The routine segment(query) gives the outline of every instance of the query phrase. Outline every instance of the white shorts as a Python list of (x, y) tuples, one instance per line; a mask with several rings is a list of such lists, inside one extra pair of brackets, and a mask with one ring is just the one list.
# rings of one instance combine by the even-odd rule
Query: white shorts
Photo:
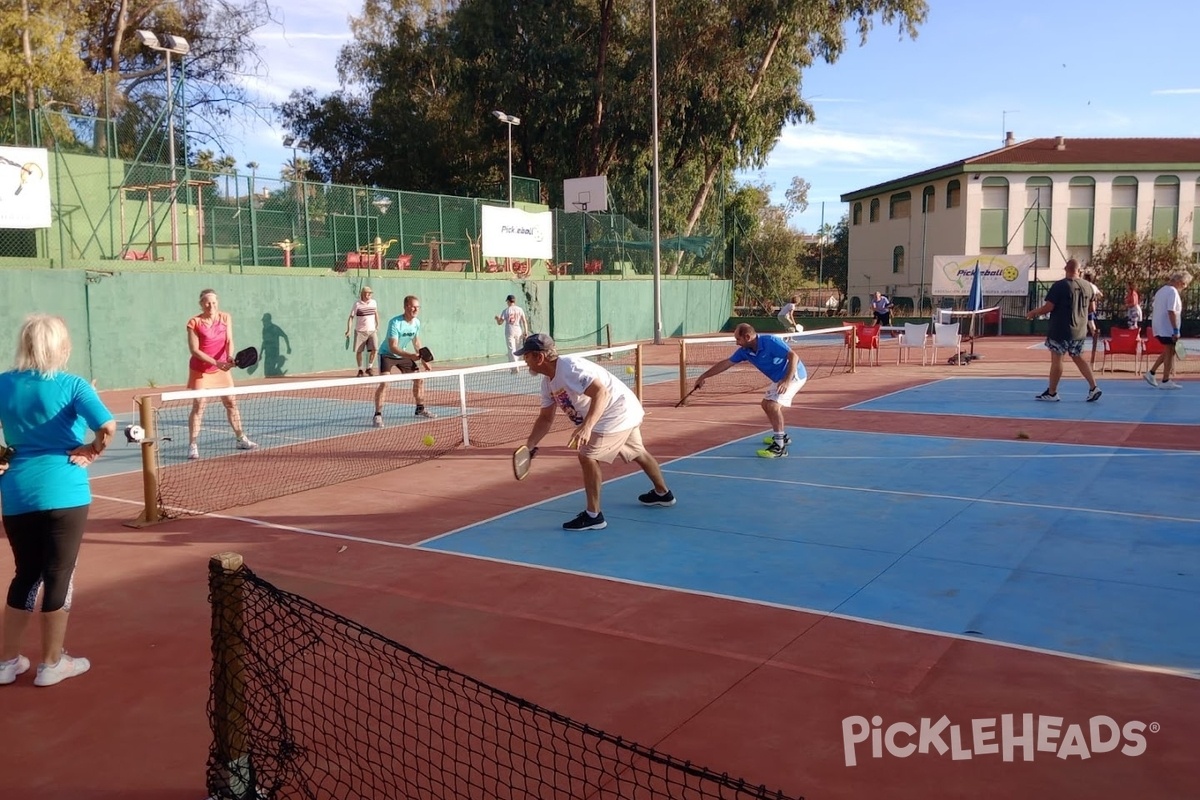
[(785, 392), (778, 392), (778, 383), (772, 383), (764, 395), (764, 399), (778, 404), (783, 407), (791, 407), (793, 399), (798, 392), (806, 384), (806, 378), (800, 378), (798, 377), (789, 383)]

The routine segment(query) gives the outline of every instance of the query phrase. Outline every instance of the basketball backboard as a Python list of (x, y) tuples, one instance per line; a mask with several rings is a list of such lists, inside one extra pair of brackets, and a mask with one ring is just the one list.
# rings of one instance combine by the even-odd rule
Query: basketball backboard
[(566, 212), (608, 212), (608, 201), (607, 178), (603, 175), (598, 176), (564, 179), (564, 208)]

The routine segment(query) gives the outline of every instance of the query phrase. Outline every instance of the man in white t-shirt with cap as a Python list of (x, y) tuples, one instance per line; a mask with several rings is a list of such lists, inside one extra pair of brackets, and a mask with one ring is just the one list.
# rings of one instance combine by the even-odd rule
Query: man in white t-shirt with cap
[(509, 360), (515, 363), (520, 361), (520, 357), (516, 353), (524, 338), (529, 332), (527, 319), (523, 310), (518, 306), (514, 295), (508, 295), (506, 299), (506, 306), (501, 313), (495, 316), (496, 325), (504, 325), (504, 332)]
[(557, 355), (554, 340), (548, 334), (529, 334), (515, 355), (523, 358), (531, 373), (541, 376), (541, 410), (525, 444), (532, 452), (551, 427), (556, 408), (560, 408), (576, 426), (569, 445), (578, 450), (586, 497), (586, 509), (562, 526), (566, 530), (580, 531), (604, 529), (607, 525), (600, 506), (602, 478), (601, 463), (612, 463), (618, 455), (626, 462), (635, 462), (652, 481), (652, 489), (638, 498), (642, 505), (671, 507), (677, 501), (664, 481), (660, 466), (642, 443), (640, 428), (644, 415), (642, 405), (629, 387), (600, 365), (581, 357)]

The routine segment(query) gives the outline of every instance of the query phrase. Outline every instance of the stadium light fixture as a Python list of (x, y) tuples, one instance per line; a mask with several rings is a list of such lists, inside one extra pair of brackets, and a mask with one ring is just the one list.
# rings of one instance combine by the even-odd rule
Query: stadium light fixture
[(168, 139), (168, 153), (171, 177), (171, 197), (170, 210), (172, 259), (177, 262), (179, 257), (177, 194), (178, 196), (177, 167), (175, 153), (173, 86), (171, 68), (171, 58), (172, 54), (182, 57), (190, 52), (190, 45), (184, 37), (168, 34), (159, 34), (146, 30), (136, 30), (136, 37), (142, 45), (150, 49), (164, 53), (166, 61)]
[(512, 127), (521, 124), (520, 118), (495, 109), (492, 113), (500, 122), (507, 125), (508, 135), (508, 196), (509, 206), (513, 207), (513, 181), (512, 158)]

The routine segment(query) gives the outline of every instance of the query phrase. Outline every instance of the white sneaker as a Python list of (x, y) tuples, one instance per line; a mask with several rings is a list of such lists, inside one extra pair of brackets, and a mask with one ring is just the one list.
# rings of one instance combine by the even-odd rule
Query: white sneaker
[(1158, 380), (1156, 376), (1151, 372), (1147, 371), (1142, 376), (1146, 383), (1154, 387), (1158, 387)]
[(1169, 390), (1181, 390), (1184, 386), (1172, 380), (1168, 380), (1158, 384), (1158, 389)]
[(377, 412), (373, 415), (372, 424), (375, 428), (380, 428), (384, 427), (384, 422), (381, 413)]
[(30, 666), (30, 661), (24, 656), (19, 654), (13, 659), (8, 661), (0, 662), (0, 685), (12, 684), (20, 674), (22, 674), (28, 670)]
[(198, 460), (200, 457), (197, 444), (192, 444), (189, 446), (188, 457), (187, 455), (188, 460)]
[(245, 435), (236, 441), (236, 448), (240, 450), (253, 450), (258, 448), (258, 445), (250, 440)]
[(43, 687), (57, 684), (69, 678), (75, 677), (86, 672), (90, 669), (90, 663), (88, 659), (81, 657), (71, 657), (64, 651), (61, 655), (58, 663), (52, 666), (44, 663), (39, 664), (34, 682), (35, 686)]

